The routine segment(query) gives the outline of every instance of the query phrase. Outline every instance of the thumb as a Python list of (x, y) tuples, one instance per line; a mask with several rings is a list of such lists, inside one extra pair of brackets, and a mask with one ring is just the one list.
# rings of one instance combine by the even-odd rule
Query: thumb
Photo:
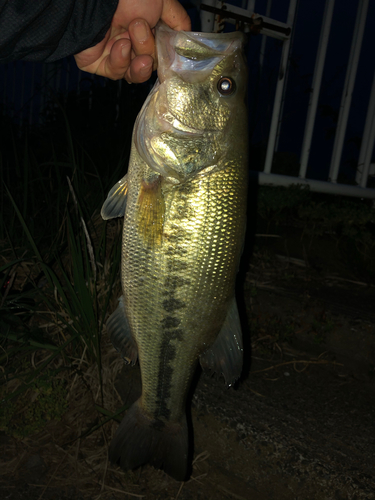
[(164, 0), (163, 4), (163, 8), (161, 16), (161, 20), (165, 22), (169, 27), (178, 31), (182, 30), (187, 31), (191, 30), (191, 21), (186, 11), (182, 5), (176, 0)]

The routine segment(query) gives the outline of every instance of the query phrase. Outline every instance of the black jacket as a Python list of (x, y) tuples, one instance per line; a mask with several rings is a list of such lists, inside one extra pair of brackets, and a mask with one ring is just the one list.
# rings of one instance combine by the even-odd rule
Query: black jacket
[(19, 59), (30, 61), (44, 61), (49, 62), (57, 60), (69, 55), (75, 54), (100, 42), (108, 29), (117, 6), (119, 0), (0, 0), (0, 62), (6, 62)]

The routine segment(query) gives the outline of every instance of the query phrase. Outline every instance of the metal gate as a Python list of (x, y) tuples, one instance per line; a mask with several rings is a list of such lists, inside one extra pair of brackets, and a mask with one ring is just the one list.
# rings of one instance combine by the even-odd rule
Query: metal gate
[[(238, 28), (260, 36), (254, 38), (261, 40), (257, 56), (257, 65), (260, 76), (264, 78), (267, 48), (273, 40), (280, 44), (277, 63), (278, 67), (268, 98), (260, 97), (257, 105), (262, 109), (272, 101), (272, 111), (265, 126), (264, 157), (258, 175), (260, 184), (281, 185), (286, 186), (294, 184), (307, 185), (311, 190), (367, 198), (375, 198), (375, 162), (373, 156), (375, 133), (375, 61), (373, 54), (375, 43), (375, 33), (372, 28), (375, 22), (375, 3), (368, 0), (358, 0), (346, 3), (333, 0), (309, 1), (288, 0), (273, 2), (269, 0), (229, 0), (237, 5), (217, 0), (203, 0), (199, 3), (202, 31), (219, 31), (224, 29), (226, 23), (236, 24)], [(19, 124), (26, 123), (31, 124), (42, 120), (48, 88), (65, 95), (75, 87), (78, 97), (83, 84), (90, 86), (94, 76), (79, 72), (71, 58), (56, 63), (35, 65), (19, 61), (0, 68), (2, 112), (17, 117)], [(307, 6), (312, 9), (321, 4), (320, 18), (315, 16), (314, 31), (317, 35), (310, 43), (312, 50), (309, 60), (315, 60), (308, 86), (308, 98), (303, 105), (295, 104), (294, 109), (301, 108), (299, 117), (295, 119), (294, 128), (298, 130), (293, 146), (297, 148), (296, 172), (278, 173), (275, 164), (280, 151), (280, 139), (287, 128), (288, 105), (292, 52), (307, 42), (296, 39), (295, 33), (306, 28), (306, 19), (299, 19), (299, 12)], [(323, 147), (314, 138), (319, 130), (319, 106), (324, 85), (324, 77), (331, 62), (326, 55), (333, 43), (343, 43), (332, 27), (349, 5), (353, 9), (349, 25), (343, 31), (348, 46), (343, 71), (342, 86), (336, 93), (341, 95), (341, 102), (337, 104), (337, 113), (329, 151), (320, 152)], [(360, 93), (367, 104), (367, 113), (363, 112), (360, 118), (358, 137), (354, 137), (358, 144), (352, 163), (351, 178), (342, 179), (345, 164), (343, 153), (346, 143), (350, 142), (350, 115), (356, 107), (352, 98)], [(320, 178), (314, 178), (314, 163), (311, 158), (318, 150), (321, 171)], [(278, 16), (286, 21), (275, 20), (274, 9), (284, 5), (284, 12)], [(363, 55), (366, 48), (371, 51), (371, 58), (363, 61)], [(116, 91), (110, 93), (118, 96), (121, 91), (121, 81)], [(265, 11), (260, 14), (255, 12), (257, 6)], [(365, 75), (358, 79), (358, 69)], [(200, 0), (192, 0), (198, 4)]]
[[(315, 49), (315, 65), (311, 81), (309, 101), (306, 110), (305, 121), (295, 126), (304, 128), (303, 140), (298, 145), (300, 151), (298, 175), (281, 175), (273, 172), (275, 153), (278, 149), (280, 134), (284, 125), (285, 102), (292, 45), (296, 43), (294, 37), (298, 24), (298, 0), (290, 0), (285, 23), (269, 18), (272, 8), (272, 0), (267, 0), (265, 15), (255, 13), (255, 0), (243, 0), (241, 6), (215, 0), (203, 0), (200, 6), (202, 31), (222, 31), (226, 23), (236, 24), (239, 29), (263, 36), (259, 59), (259, 67), (261, 72), (267, 36), (282, 40), (282, 47), (277, 81), (274, 93), (274, 101), (263, 168), (258, 174), (260, 184), (288, 186), (294, 184), (307, 185), (314, 191), (366, 198), (375, 198), (374, 182), (375, 178), (375, 163), (372, 157), (375, 139), (375, 60), (372, 56), (370, 67), (367, 67), (367, 78), (373, 81), (370, 93), (366, 97), (368, 104), (367, 115), (363, 117), (361, 142), (356, 163), (356, 171), (353, 175), (353, 179), (346, 183), (339, 180), (344, 143), (347, 136), (347, 128), (353, 93), (355, 86), (358, 66), (362, 52), (364, 32), (373, 33), (369, 17), (369, 0), (359, 0), (355, 17), (352, 24), (351, 45), (346, 65), (345, 79), (341, 92), (341, 99), (332, 149), (331, 158), (322, 158), (322, 163), (326, 164), (325, 180), (312, 179), (307, 175), (319, 100), (326, 62), (327, 48), (332, 39), (331, 27), (334, 15), (339, 16), (342, 9), (347, 9), (343, 2), (335, 4), (335, 0), (326, 0), (321, 23), (317, 28), (320, 32), (320, 37)], [(357, 82), (356, 92), (361, 92), (360, 83)], [(375, 41), (373, 36), (372, 53), (375, 46)], [(374, 9), (370, 14), (374, 17)], [(351, 34), (345, 33), (346, 38)]]

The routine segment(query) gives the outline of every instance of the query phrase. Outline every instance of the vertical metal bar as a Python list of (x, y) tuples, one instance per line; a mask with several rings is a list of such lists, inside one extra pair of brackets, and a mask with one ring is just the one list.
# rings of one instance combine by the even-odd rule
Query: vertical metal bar
[(341, 102), (339, 115), (333, 150), (328, 180), (332, 182), (337, 182), (345, 135), (348, 118), (357, 69), (364, 31), (369, 0), (360, 0), (359, 2), (352, 42), (345, 81)]
[[(264, 35), (261, 35), (261, 44), (259, 56), (259, 65), (256, 83), (253, 95), (249, 98), (250, 119), (250, 123), (249, 128), (252, 132), (255, 129), (258, 118), (259, 100), (261, 86), (263, 73), (263, 69), (265, 53), (265, 48), (268, 36)], [(272, 4), (272, 0), (267, 0), (266, 13), (266, 17), (270, 17), (271, 8)], [(250, 103), (251, 98), (251, 105)]]
[[(283, 47), (279, 71), (279, 76), (277, 84), (270, 130), (264, 169), (265, 173), (271, 173), (272, 162), (276, 140), (276, 136), (282, 101), (283, 91), (285, 80), (286, 70), (289, 56), (290, 44), (290, 38), (283, 43)], [(287, 24), (292, 26), (292, 31), (294, 28), (294, 21), (297, 4), (297, 0), (290, 0)]]
[[(201, 11), (200, 17), (201, 21), (201, 31), (209, 33), (214, 31), (215, 19), (215, 14), (202, 10)], [(204, 0), (204, 4), (214, 7), (216, 6), (216, 0)]]
[[(260, 68), (259, 71), (260, 75), (263, 70), (263, 66), (265, 53), (265, 49), (267, 38), (267, 36), (263, 35), (262, 38), (260, 52), (259, 60), (259, 64)], [(272, 4), (272, 0), (267, 0), (266, 14), (266, 17), (270, 17), (270, 15)]]
[(372, 81), (372, 85), (370, 97), (369, 105), (366, 118), (365, 125), (363, 132), (361, 145), (361, 149), (359, 153), (357, 172), (355, 179), (357, 183), (361, 185), (361, 187), (365, 187), (367, 181), (368, 173), (370, 166), (370, 161), (368, 162), (368, 166), (365, 160), (369, 147), (372, 151), (373, 146), (373, 142), (371, 142), (371, 129), (373, 121), (375, 121), (375, 72), (374, 74), (374, 78)]
[(374, 148), (375, 136), (375, 117), (373, 116), (372, 124), (371, 126), (369, 142), (368, 142), (366, 154), (364, 163), (364, 167), (360, 186), (362, 187), (366, 187), (367, 182), (370, 171), (370, 164)]
[[(255, 0), (248, 0), (247, 3), (247, 7), (246, 7), (249, 12), (254, 13), (255, 9)], [(244, 1), (243, 3), (245, 3)]]
[(356, 177), (356, 182), (362, 187), (366, 187), (367, 179), (369, 172), (372, 151), (374, 146), (374, 132), (372, 129), (375, 122), (375, 72), (374, 75), (370, 97), (368, 110), (365, 123), (358, 163)]
[(330, 31), (335, 0), (326, 0), (325, 8), (323, 16), (323, 23), (320, 36), (312, 83), (312, 91), (310, 98), (302, 147), (299, 177), (301, 178), (305, 178), (306, 174), (312, 138), (315, 121), (317, 107), (321, 84), (323, 70), (325, 61), (328, 42)]
[[(278, 146), (280, 135), (281, 124), (284, 110), (286, 89), (289, 74), (290, 60), (289, 55), (291, 52), (294, 40), (295, 30), (293, 29), (290, 36), (289, 43), (289, 52), (286, 65), (284, 81), (282, 92), (280, 111), (277, 127), (275, 146), (275, 151), (278, 151)], [(295, 21), (296, 13), (293, 18), (289, 24), (290, 19), (289, 18), (290, 10), (289, 8), (288, 19), (288, 24), (292, 25)], [(297, 0), (296, 5), (296, 12), (298, 8), (298, 4), (299, 0)]]

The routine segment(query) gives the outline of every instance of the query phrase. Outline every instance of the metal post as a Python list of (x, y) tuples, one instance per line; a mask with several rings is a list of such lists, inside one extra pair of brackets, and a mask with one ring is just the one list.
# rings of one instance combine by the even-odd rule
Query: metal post
[[(265, 49), (268, 36), (263, 34), (260, 36), (262, 37), (260, 50), (259, 57), (259, 66), (256, 85), (255, 88), (254, 93), (251, 97), (251, 107), (250, 104), (250, 95), (249, 98), (249, 108), (251, 109), (250, 116), (250, 129), (252, 132), (255, 128), (258, 117), (259, 102), (259, 98), (262, 80), (263, 73), (263, 69), (265, 53)], [(272, 0), (267, 0), (266, 12), (266, 16), (269, 17), (271, 12)]]
[[(264, 172), (269, 174), (271, 171), (272, 163), (276, 140), (276, 137), (282, 101), (287, 65), (289, 57), (290, 45), (290, 37), (283, 44), (283, 48), (281, 58), (278, 81), (277, 84), (272, 118), (271, 121), (270, 132), (268, 141)], [(294, 21), (297, 4), (297, 0), (290, 0), (287, 24), (293, 28)]]
[(369, 173), (371, 157), (375, 139), (375, 72), (374, 74), (371, 93), (368, 110), (365, 123), (360, 152), (359, 157), (356, 177), (356, 181), (361, 187), (365, 187)]
[[(201, 31), (209, 33), (214, 31), (215, 19), (215, 14), (208, 12), (204, 10), (201, 10), (200, 18), (201, 20)], [(204, 0), (204, 4), (214, 7), (216, 6), (216, 0)]]
[[(259, 69), (259, 73), (261, 76), (261, 74), (263, 70), (263, 66), (265, 53), (265, 49), (267, 38), (268, 37), (263, 35), (262, 38), (261, 46), (260, 50), (259, 63), (260, 68)], [(272, 4), (272, 0), (267, 0), (266, 15), (268, 17), (270, 17), (271, 8)], [(259, 77), (260, 80), (260, 76)]]
[(335, 0), (326, 0), (325, 8), (323, 16), (323, 23), (321, 31), (312, 84), (312, 91), (310, 98), (302, 147), (299, 177), (301, 178), (305, 178), (307, 169), (313, 132), (320, 89), (328, 42)]
[[(247, 3), (246, 9), (250, 12), (253, 13), (255, 10), (255, 0), (248, 0)], [(244, 0), (243, 4), (246, 3)]]
[[(370, 171), (370, 165), (372, 154), (374, 148), (375, 134), (375, 118), (373, 115), (373, 118), (370, 133), (370, 139), (367, 146), (367, 149), (365, 158), (363, 174), (362, 173), (361, 187), (366, 187), (367, 181)], [(374, 168), (375, 164), (372, 164)], [(374, 171), (373, 169), (373, 173), (374, 175)]]
[(333, 150), (329, 174), (328, 180), (332, 182), (337, 182), (345, 135), (348, 118), (357, 69), (364, 31), (369, 0), (360, 0), (358, 7), (357, 14), (351, 48), (346, 76), (341, 102), (339, 115)]
[[(289, 53), (288, 56), (285, 73), (284, 82), (281, 101), (280, 112), (277, 127), (275, 146), (275, 151), (278, 151), (278, 146), (280, 135), (281, 124), (284, 110), (285, 98), (287, 82), (289, 74), (290, 60), (289, 55), (292, 49), (293, 44), (294, 40), (295, 30), (292, 30), (290, 37)], [(290, 11), (289, 8), (288, 17), (288, 21), (291, 21), (292, 26), (295, 21), (295, 14), (292, 20), (289, 19)], [(296, 12), (298, 7), (298, 0), (297, 0), (296, 7)]]

